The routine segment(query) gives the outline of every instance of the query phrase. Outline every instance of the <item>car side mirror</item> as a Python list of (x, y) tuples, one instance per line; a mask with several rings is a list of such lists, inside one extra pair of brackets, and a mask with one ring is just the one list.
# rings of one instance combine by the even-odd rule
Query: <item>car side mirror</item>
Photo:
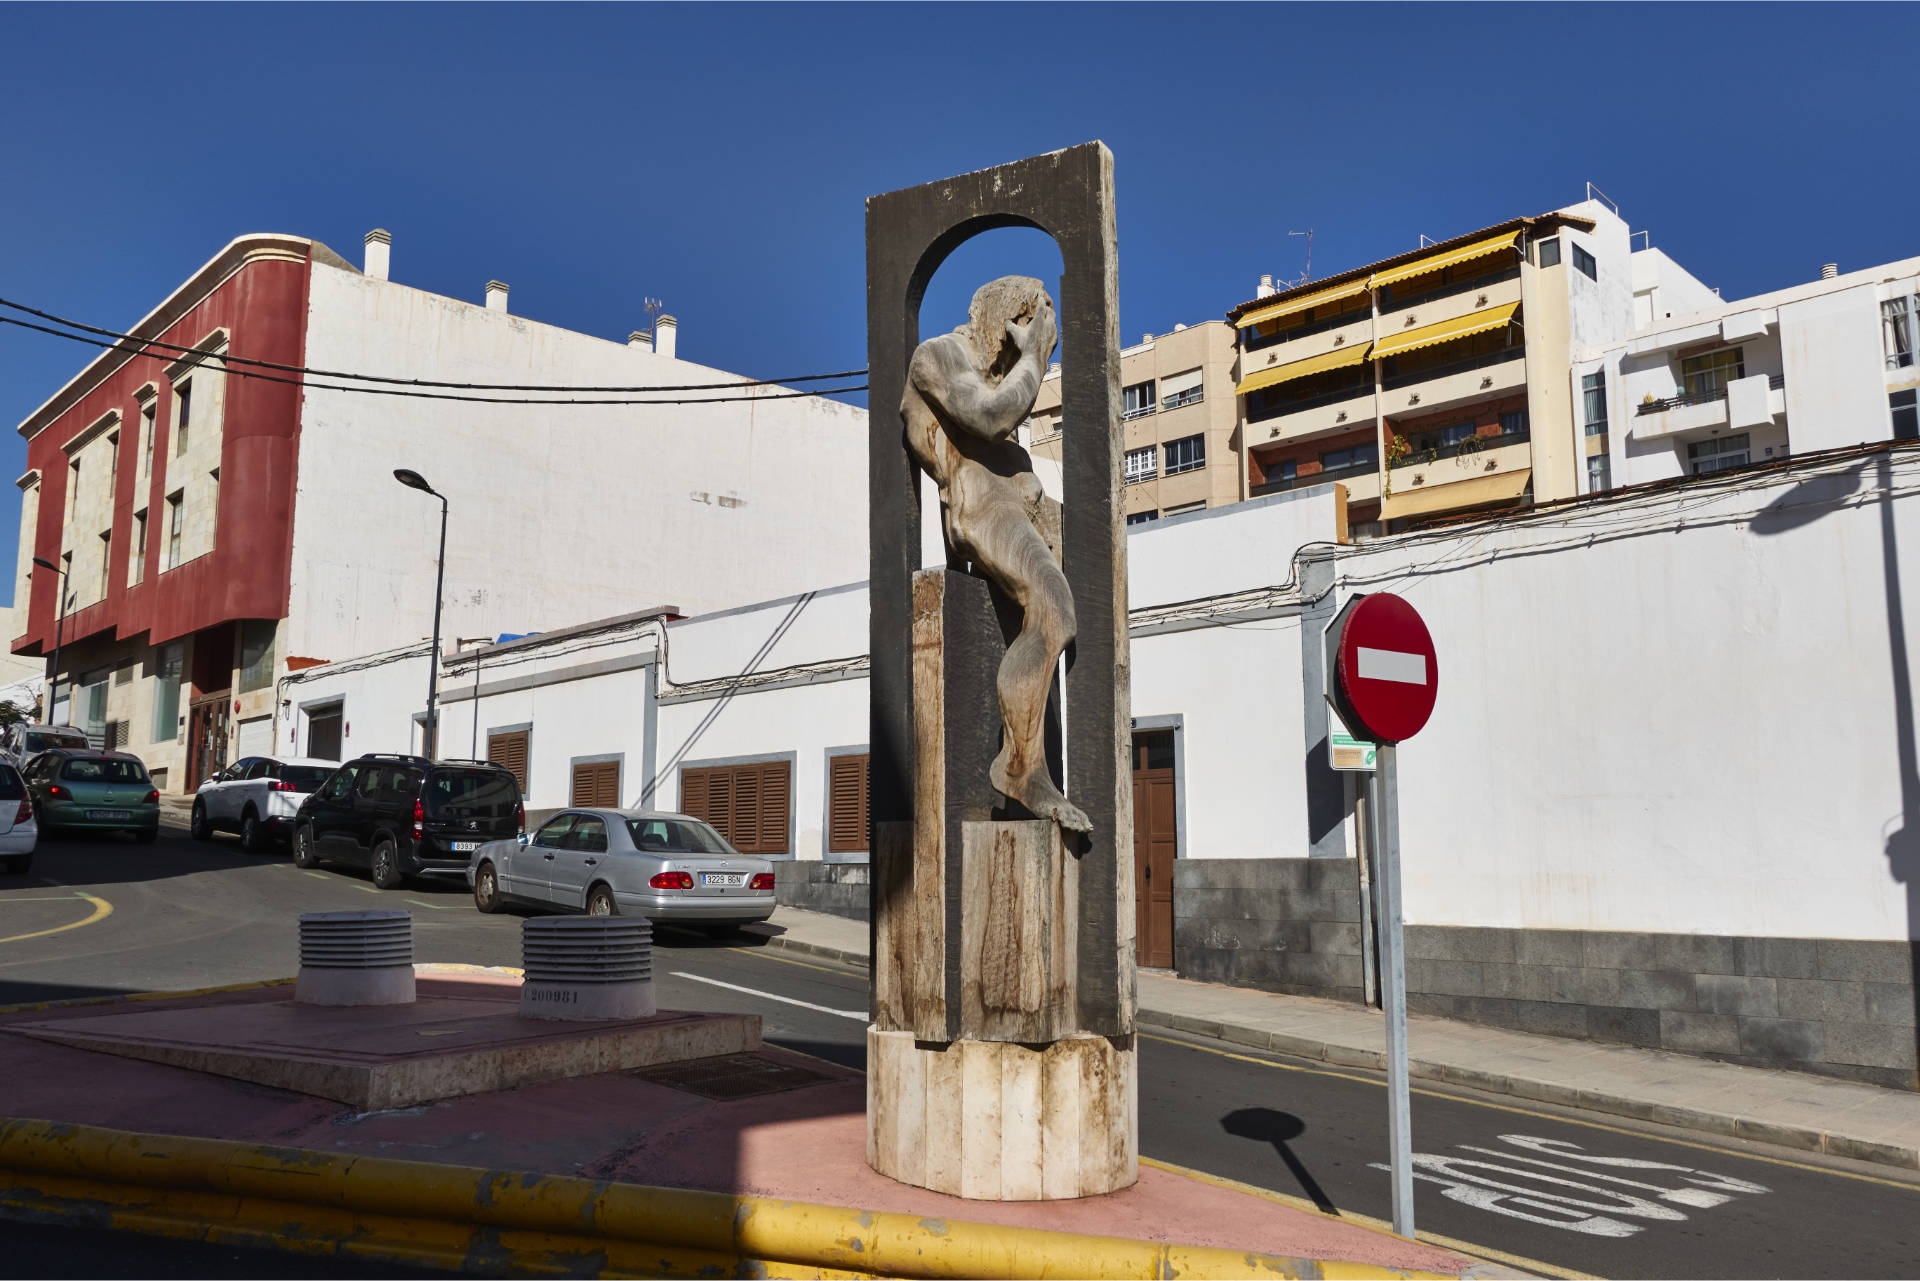
[(528, 833), (522, 832), (517, 835), (516, 840), (519, 845), (523, 846), (527, 846), (531, 844), (531, 837)]

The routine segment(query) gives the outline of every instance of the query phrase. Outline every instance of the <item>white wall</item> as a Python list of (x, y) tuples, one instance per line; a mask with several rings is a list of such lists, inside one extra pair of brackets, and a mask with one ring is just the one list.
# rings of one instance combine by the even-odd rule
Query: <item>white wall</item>
[(1869, 282), (1848, 289), (1781, 305), (1779, 309), (1779, 334), (1789, 421), (1795, 451), (1806, 452), (1889, 438), (1892, 430), (1887, 403), (1878, 288)]
[[(391, 478), (397, 466), (419, 471), (450, 500), (443, 638), (537, 631), (662, 603), (700, 612), (864, 577), (866, 570), (866, 432), (864, 411), (818, 398), (682, 406), (514, 407), (307, 390), (303, 412), (292, 574), (289, 655), (334, 660), (412, 642), (429, 634), (440, 504)], [(315, 263), (306, 360), (315, 367), (461, 382), (623, 385), (725, 382), (738, 376)]]

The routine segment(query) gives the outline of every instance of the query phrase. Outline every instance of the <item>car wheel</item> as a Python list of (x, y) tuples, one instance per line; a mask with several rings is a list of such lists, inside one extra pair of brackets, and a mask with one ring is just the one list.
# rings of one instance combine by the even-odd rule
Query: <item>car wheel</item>
[(197, 841), (206, 841), (210, 839), (212, 832), (211, 824), (207, 817), (203, 802), (196, 799), (192, 808), (190, 819), (190, 836)]
[(244, 851), (251, 853), (261, 853), (268, 847), (268, 840), (264, 827), (260, 824), (256, 813), (250, 807), (243, 813), (240, 831), (240, 842)]
[(404, 877), (400, 869), (396, 845), (391, 837), (383, 837), (374, 846), (372, 852), (371, 873), (374, 886), (384, 890), (398, 889), (403, 885)]
[(31, 869), (33, 856), (30, 854), (10, 857), (6, 861), (6, 866), (9, 873), (18, 875), (27, 873)]
[(474, 897), (476, 908), (483, 913), (492, 914), (500, 911), (502, 904), (496, 871), (492, 863), (483, 863), (476, 871), (474, 886)]
[(157, 829), (140, 829), (133, 832), (135, 842), (144, 845), (149, 845), (155, 843), (157, 836)]
[(295, 829), (292, 842), (292, 861), (295, 866), (301, 868), (312, 868), (317, 866), (318, 861), (314, 851), (314, 844), (311, 826), (302, 826)]
[(605, 883), (597, 883), (589, 891), (586, 902), (586, 911), (590, 916), (611, 916), (619, 914), (612, 890)]

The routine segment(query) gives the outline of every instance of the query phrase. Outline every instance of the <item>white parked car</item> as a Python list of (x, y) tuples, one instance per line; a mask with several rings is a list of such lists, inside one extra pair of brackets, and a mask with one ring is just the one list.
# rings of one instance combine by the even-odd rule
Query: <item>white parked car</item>
[(244, 757), (199, 786), (192, 809), (189, 829), (196, 840), (208, 840), (215, 830), (238, 831), (243, 849), (257, 853), (290, 833), (293, 819), (303, 801), (338, 769), (340, 762), (308, 758)]
[(0, 856), (10, 874), (24, 874), (30, 870), (38, 834), (36, 817), (23, 777), (13, 765), (0, 762)]
[(39, 724), (15, 723), (0, 731), (0, 759), (19, 767), (42, 751), (55, 748), (89, 749), (92, 745), (86, 734), (76, 727)]

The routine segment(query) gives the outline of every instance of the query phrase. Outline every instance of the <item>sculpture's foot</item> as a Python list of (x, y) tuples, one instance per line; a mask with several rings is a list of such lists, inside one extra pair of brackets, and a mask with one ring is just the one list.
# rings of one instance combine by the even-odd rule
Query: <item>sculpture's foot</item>
[(1064, 797), (1043, 770), (1033, 770), (1020, 777), (1009, 776), (1007, 762), (1008, 753), (1003, 749), (990, 766), (989, 774), (992, 785), (1009, 799), (1017, 801), (1036, 817), (1054, 821), (1064, 830), (1085, 834), (1091, 834), (1092, 822), (1084, 812)]

